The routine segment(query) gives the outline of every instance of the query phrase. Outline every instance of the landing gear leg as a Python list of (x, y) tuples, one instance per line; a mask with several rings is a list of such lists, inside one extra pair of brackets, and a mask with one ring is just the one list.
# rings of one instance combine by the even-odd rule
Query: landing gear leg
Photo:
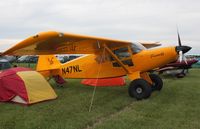
[(149, 75), (153, 83), (151, 87), (152, 87), (152, 91), (158, 90), (159, 92), (162, 88), (163, 86), (163, 81), (162, 80), (158, 75), (154, 74), (151, 74)]

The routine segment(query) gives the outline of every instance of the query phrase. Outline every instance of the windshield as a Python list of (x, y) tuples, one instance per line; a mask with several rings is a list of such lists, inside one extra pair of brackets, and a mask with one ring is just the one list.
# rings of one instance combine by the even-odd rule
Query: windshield
[(131, 49), (133, 53), (133, 54), (138, 53), (141, 51), (146, 49), (142, 44), (138, 43), (132, 43), (131, 45)]

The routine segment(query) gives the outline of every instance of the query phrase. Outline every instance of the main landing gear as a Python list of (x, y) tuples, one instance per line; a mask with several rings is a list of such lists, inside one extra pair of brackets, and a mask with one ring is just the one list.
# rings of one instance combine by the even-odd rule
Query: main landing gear
[(151, 79), (153, 83), (151, 86), (146, 80), (145, 80), (141, 78), (139, 79), (133, 80), (130, 84), (128, 90), (128, 92), (131, 97), (135, 97), (138, 100), (145, 99), (149, 97), (150, 97), (152, 91), (158, 90), (159, 92), (162, 89), (163, 83), (162, 79), (157, 75), (155, 74), (150, 74), (149, 76)]

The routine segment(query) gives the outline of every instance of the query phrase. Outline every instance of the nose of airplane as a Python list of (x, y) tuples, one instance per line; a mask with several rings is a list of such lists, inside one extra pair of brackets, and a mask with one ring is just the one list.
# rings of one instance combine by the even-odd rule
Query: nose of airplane
[(190, 46), (176, 46), (176, 52), (179, 53), (181, 51), (184, 53), (188, 52), (191, 48)]

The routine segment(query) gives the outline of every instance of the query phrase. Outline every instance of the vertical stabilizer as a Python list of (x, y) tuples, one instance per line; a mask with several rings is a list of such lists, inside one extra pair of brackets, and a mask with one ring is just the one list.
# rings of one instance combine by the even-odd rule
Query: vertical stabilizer
[(36, 70), (39, 71), (43, 71), (52, 70), (59, 69), (59, 68), (61, 65), (60, 61), (53, 55), (43, 55), (39, 56), (39, 57)]

